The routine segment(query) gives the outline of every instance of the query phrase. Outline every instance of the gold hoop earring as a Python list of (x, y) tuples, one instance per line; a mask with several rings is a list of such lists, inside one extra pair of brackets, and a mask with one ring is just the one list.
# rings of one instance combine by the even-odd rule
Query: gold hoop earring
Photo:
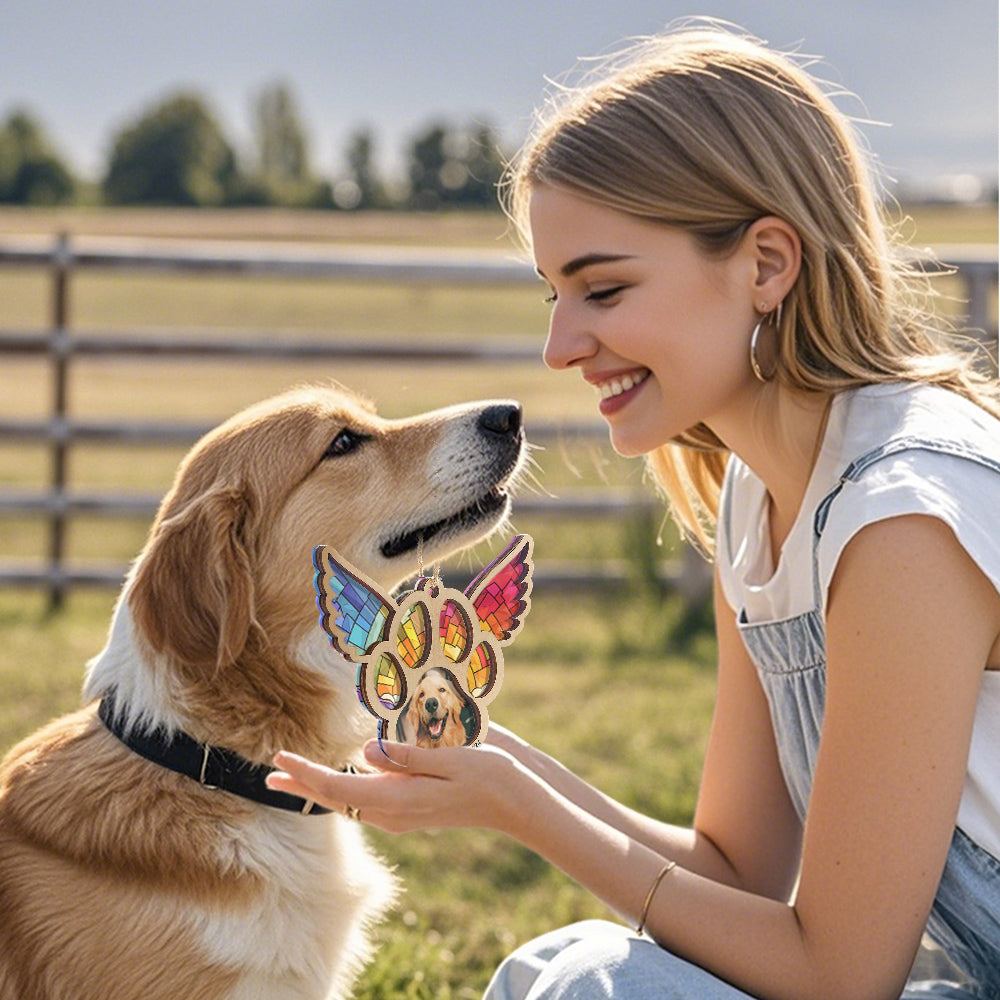
[(759, 337), (761, 329), (769, 319), (773, 319), (776, 337), (780, 326), (782, 303), (779, 303), (777, 307), (767, 315), (762, 316), (753, 329), (750, 340), (749, 351), (749, 357), (750, 365), (754, 375), (760, 382), (765, 384), (772, 380), (777, 370), (777, 362), (768, 374), (765, 374), (761, 366), (757, 356)]
[(758, 337), (764, 321), (761, 319), (755, 326), (751, 335), (750, 342), (749, 355), (750, 365), (754, 375), (760, 383), (766, 383), (768, 380), (764, 375), (756, 356)]

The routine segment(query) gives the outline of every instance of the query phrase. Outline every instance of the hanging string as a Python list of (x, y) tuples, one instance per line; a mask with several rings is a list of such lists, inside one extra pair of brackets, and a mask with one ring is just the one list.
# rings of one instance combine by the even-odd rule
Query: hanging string
[(423, 559), (423, 537), (421, 534), (418, 538), (417, 556), (418, 564), (418, 577), (424, 579), (428, 580), (431, 585), (435, 584), (442, 587), (443, 583), (440, 575), (441, 563), (440, 561), (434, 564), (431, 577), (425, 577), (425, 571)]

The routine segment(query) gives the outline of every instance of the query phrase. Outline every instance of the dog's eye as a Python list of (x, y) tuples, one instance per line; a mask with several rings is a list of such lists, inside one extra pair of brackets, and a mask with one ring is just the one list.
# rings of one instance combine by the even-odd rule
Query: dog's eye
[(367, 436), (344, 427), (335, 437), (324, 454), (324, 458), (334, 458), (346, 455), (358, 448), (364, 441), (368, 440)]

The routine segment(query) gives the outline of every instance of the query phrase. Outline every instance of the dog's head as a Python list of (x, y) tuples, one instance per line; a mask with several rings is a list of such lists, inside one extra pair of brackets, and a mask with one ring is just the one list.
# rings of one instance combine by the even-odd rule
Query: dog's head
[(371, 405), (339, 386), (297, 389), (252, 407), (223, 423), (199, 442), (184, 460), (156, 518), (146, 546), (134, 570), (128, 598), (134, 620), (154, 650), (193, 668), (213, 670), (236, 661), (251, 641), (285, 649), (308, 629), (317, 629), (310, 555), (315, 544), (329, 544), (388, 591), (415, 572), (418, 545), (426, 564), (487, 537), (509, 512), (507, 487), (519, 469), (526, 451), (519, 405), (505, 400), (455, 406), (405, 420), (379, 418)]
[(423, 675), (413, 695), (406, 713), (405, 730), (410, 741), (424, 747), (443, 746), (460, 746), (465, 743), (466, 733), (462, 718), (463, 699), (458, 689), (446, 671), (439, 668), (432, 668)]

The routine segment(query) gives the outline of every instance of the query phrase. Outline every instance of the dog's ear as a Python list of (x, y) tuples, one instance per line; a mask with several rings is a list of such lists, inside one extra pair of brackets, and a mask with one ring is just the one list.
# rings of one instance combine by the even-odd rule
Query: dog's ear
[(405, 705), (403, 710), (397, 718), (396, 729), (396, 734), (398, 742), (411, 742), (411, 735), (408, 726), (410, 722), (410, 707), (412, 703), (412, 699)]
[(251, 629), (256, 623), (252, 563), (246, 540), (249, 532), (250, 505), (245, 491), (235, 487), (214, 486), (157, 523), (137, 567), (128, 600), (138, 628), (155, 649), (191, 665), (208, 668), (231, 664), (244, 649)]
[(461, 705), (459, 713), (459, 720), (464, 728), (465, 738), (465, 744), (469, 745), (477, 738), (481, 730), (481, 720), (478, 712), (464, 695), (461, 699)]
[(455, 682), (449, 678), (449, 685), (451, 692), (450, 722), (455, 727), (461, 727), (461, 731), (464, 735), (463, 743), (467, 744), (470, 742), (469, 731), (470, 727), (467, 721), (470, 716), (475, 714), (466, 697)]
[(416, 742), (420, 735), (421, 722), (416, 695), (410, 700), (408, 709), (402, 716), (405, 720), (405, 725), (407, 732), (407, 742)]

